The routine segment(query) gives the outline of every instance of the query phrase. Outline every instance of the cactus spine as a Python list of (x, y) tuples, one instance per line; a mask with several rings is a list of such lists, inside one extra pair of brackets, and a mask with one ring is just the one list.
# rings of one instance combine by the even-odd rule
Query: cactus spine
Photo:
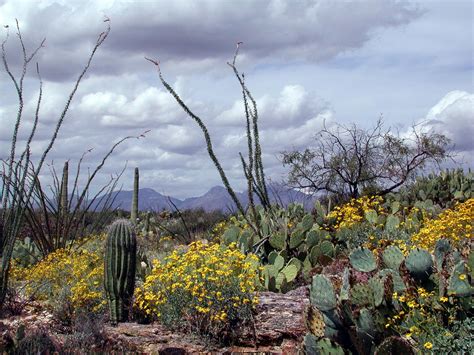
[(137, 250), (135, 234), (133, 230), (133, 225), (125, 219), (121, 219), (114, 222), (110, 227), (107, 238), (105, 256), (105, 270), (104, 285), (109, 304), (111, 323), (115, 325), (121, 321), (126, 321), (128, 317), (128, 310), (133, 296), (136, 266), (136, 254)]
[(134, 225), (137, 223), (138, 215), (138, 200), (139, 180), (139, 171), (138, 167), (136, 167), (134, 173), (134, 185), (132, 201), (131, 214), (131, 220)]

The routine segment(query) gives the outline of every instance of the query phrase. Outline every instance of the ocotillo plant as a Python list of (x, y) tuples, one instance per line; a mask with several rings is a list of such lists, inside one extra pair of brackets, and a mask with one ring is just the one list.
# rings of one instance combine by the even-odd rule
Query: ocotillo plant
[(132, 199), (131, 216), (131, 221), (134, 225), (137, 223), (138, 215), (138, 201), (139, 181), (139, 171), (138, 167), (136, 167), (134, 173), (134, 186)]
[(76, 80), (73, 88), (68, 97), (60, 115), (52, 130), (53, 134), (44, 150), (35, 156), (39, 157), (34, 167), (31, 158), (31, 144), (35, 135), (39, 120), (43, 86), (38, 63), (35, 68), (39, 83), (39, 92), (36, 102), (32, 127), (28, 134), (23, 151), (17, 151), (17, 140), (23, 120), (25, 96), (24, 84), (27, 68), (38, 52), (44, 45), (44, 40), (30, 54), (28, 52), (19, 27), (18, 21), (16, 21), (17, 36), (21, 45), (23, 61), (21, 63), (22, 70), (20, 76), (16, 77), (10, 69), (6, 54), (6, 45), (8, 37), (1, 44), (3, 66), (7, 75), (11, 80), (18, 98), (18, 108), (14, 125), (9, 153), (7, 157), (2, 156), (2, 170), (0, 174), (0, 197), (1, 223), (0, 257), (1, 261), (0, 272), (0, 308), (5, 298), (8, 282), (8, 276), (14, 243), (22, 227), (27, 206), (33, 194), (37, 177), (40, 173), (47, 156), (54, 144), (72, 101), (82, 80), (89, 68), (96, 52), (108, 36), (110, 29), (108, 24), (106, 30), (99, 35), (85, 66)]
[(68, 161), (65, 161), (63, 169), (63, 173), (61, 183), (59, 202), (59, 210), (62, 216), (65, 216), (68, 212), (68, 171), (69, 173), (68, 165)]
[(105, 254), (105, 272), (104, 283), (106, 294), (108, 299), (110, 314), (110, 321), (115, 326), (117, 322), (126, 321), (128, 317), (128, 312), (131, 302), (134, 290), (134, 286), (136, 267), (136, 255), (137, 251), (136, 238), (133, 226), (129, 220), (121, 219), (114, 222), (110, 227), (107, 238)]
[(111, 176), (109, 181), (98, 189), (95, 194), (89, 195), (89, 188), (107, 159), (124, 139), (138, 137), (128, 137), (121, 140), (112, 147), (98, 166), (88, 174), (86, 181), (80, 182), (81, 169), (84, 157), (90, 150), (84, 153), (75, 167), (75, 173), (67, 191), (67, 206), (63, 207), (65, 203), (61, 196), (65, 184), (54, 168), (54, 164), (49, 165), (53, 183), (50, 187), (52, 195), (48, 194), (38, 178), (36, 178), (33, 195), (26, 205), (25, 219), (32, 241), (44, 257), (57, 249), (69, 246), (87, 235), (101, 233), (104, 225), (108, 225), (113, 219), (113, 204), (117, 195), (114, 191), (125, 169), (115, 176)]
[(187, 114), (191, 118), (198, 124), (204, 135), (208, 153), (218, 171), (222, 181), (236, 207), (246, 220), (256, 234), (261, 235), (262, 233), (258, 224), (258, 219), (253, 197), (253, 192), (258, 196), (263, 207), (266, 211), (270, 211), (270, 201), (266, 185), (262, 157), (262, 153), (259, 138), (257, 104), (247, 87), (244, 80), (244, 75), (239, 73), (235, 65), (236, 60), (241, 42), (238, 42), (232, 63), (228, 63), (233, 70), (242, 90), (246, 120), (246, 126), (248, 146), (248, 162), (245, 161), (242, 154), (239, 154), (242, 162), (244, 173), (248, 183), (249, 205), (252, 212), (252, 219), (247, 218), (245, 210), (231, 186), (223, 169), (213, 149), (211, 137), (206, 126), (200, 117), (193, 113), (167, 81), (163, 78), (158, 61), (149, 58), (145, 58), (155, 65), (158, 70), (159, 79), (168, 91)]

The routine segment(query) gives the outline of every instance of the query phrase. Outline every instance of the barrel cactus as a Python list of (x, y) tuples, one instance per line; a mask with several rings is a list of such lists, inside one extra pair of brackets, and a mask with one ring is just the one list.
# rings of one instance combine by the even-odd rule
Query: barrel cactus
[(114, 222), (110, 227), (107, 238), (105, 254), (105, 269), (104, 285), (109, 305), (111, 323), (115, 325), (119, 322), (128, 320), (128, 312), (132, 299), (134, 288), (136, 265), (136, 254), (137, 250), (136, 239), (132, 223), (126, 219), (121, 219)]

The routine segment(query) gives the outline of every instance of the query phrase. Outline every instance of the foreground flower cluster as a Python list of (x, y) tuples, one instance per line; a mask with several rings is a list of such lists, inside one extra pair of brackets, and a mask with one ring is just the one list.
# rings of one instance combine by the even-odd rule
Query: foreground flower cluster
[(73, 250), (59, 249), (54, 252), (38, 263), (32, 266), (24, 268), (13, 265), (11, 272), (12, 281), (24, 288), (25, 297), (33, 297), (39, 300), (50, 301), (52, 306), (58, 302), (58, 296), (65, 298), (68, 303), (70, 303), (73, 309), (87, 309), (93, 311), (99, 311), (105, 305), (103, 289), (103, 272), (104, 268), (102, 251), (98, 250), (93, 252), (86, 250)]
[(215, 334), (251, 317), (252, 308), (259, 302), (256, 293), (260, 285), (258, 259), (255, 255), (246, 255), (240, 252), (234, 244), (227, 247), (217, 244), (205, 244), (199, 241), (190, 244), (186, 251), (182, 249), (174, 251), (161, 262), (155, 259), (151, 273), (147, 276), (143, 285), (136, 290), (136, 306), (147, 314), (158, 318), (166, 324), (176, 326), (190, 326), (200, 332)]

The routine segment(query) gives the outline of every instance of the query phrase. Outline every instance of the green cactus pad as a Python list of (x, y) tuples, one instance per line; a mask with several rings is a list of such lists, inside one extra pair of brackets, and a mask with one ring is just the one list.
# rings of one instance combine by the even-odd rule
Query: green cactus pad
[(474, 250), (471, 250), (468, 257), (467, 264), (467, 268), (469, 271), (472, 279), (474, 279)]
[(297, 269), (299, 273), (302, 270), (303, 264), (299, 259), (295, 258), (291, 258), (288, 262), (287, 265), (294, 265)]
[(268, 254), (268, 263), (270, 264), (274, 264), (275, 260), (279, 254), (275, 251), (274, 250), (272, 251)]
[(292, 264), (288, 264), (282, 269), (280, 273), (282, 273), (285, 277), (286, 281), (289, 283), (291, 282), (297, 277), (298, 273), (298, 269), (296, 265)]
[(311, 250), (309, 255), (309, 259), (313, 267), (317, 265), (319, 260), (319, 256), (323, 254), (322, 253), (319, 245), (315, 245)]
[(319, 218), (325, 218), (326, 216), (326, 212), (321, 204), (319, 200), (318, 199), (315, 203), (315, 210), (318, 217)]
[(261, 222), (260, 226), (262, 234), (265, 236), (270, 234), (271, 230), (270, 228), (270, 224), (268, 223), (268, 219), (266, 218), (264, 218)]
[(375, 276), (369, 280), (368, 284), (372, 292), (375, 307), (377, 307), (381, 305), (383, 301), (384, 297), (384, 282), (379, 277)]
[(320, 310), (323, 311), (328, 311), (334, 309), (337, 305), (337, 301), (336, 296), (332, 282), (324, 275), (315, 275), (313, 277), (310, 292), (310, 302)]
[(319, 350), (318, 343), (319, 338), (314, 335), (310, 333), (307, 333), (304, 337), (303, 341), (303, 345), (304, 353), (308, 355), (312, 354), (317, 355), (315, 354), (319, 354)]
[(398, 201), (394, 201), (393, 203), (392, 201), (390, 208), (391, 206), (391, 214), (396, 214), (400, 209), (400, 202)]
[(294, 249), (301, 245), (304, 241), (305, 239), (305, 233), (304, 231), (300, 229), (297, 229), (292, 232), (292, 233), (289, 240), (289, 245), (290, 249)]
[(359, 248), (355, 250), (350, 254), (350, 261), (352, 266), (357, 270), (363, 272), (370, 272), (376, 269), (377, 265), (375, 257), (371, 250), (364, 248)]
[(311, 271), (312, 267), (311, 263), (309, 259), (309, 256), (308, 256), (304, 259), (303, 264), (303, 274), (305, 278), (308, 277)]
[(400, 220), (397, 216), (393, 215), (389, 215), (386, 220), (385, 225), (385, 230), (388, 232), (393, 232), (397, 230), (399, 226), (400, 222)]
[(427, 280), (433, 271), (433, 262), (431, 254), (427, 251), (422, 249), (415, 249), (410, 252), (405, 261), (405, 264), (412, 277), (418, 280), (423, 281)]
[(322, 255), (325, 255), (330, 257), (333, 258), (335, 253), (335, 249), (333, 244), (329, 241), (328, 240), (324, 240), (319, 244)]
[(362, 308), (360, 311), (359, 316), (356, 321), (357, 328), (368, 334), (373, 334), (375, 329), (375, 324), (373, 319), (372, 314), (367, 308)]
[(449, 241), (445, 239), (439, 239), (436, 243), (434, 253), (437, 270), (439, 271), (442, 269), (444, 261), (447, 255), (451, 250), (451, 247)]
[(367, 284), (360, 283), (353, 286), (350, 293), (350, 299), (351, 303), (360, 307), (371, 306), (372, 308), (375, 304), (374, 298), (371, 287)]
[(465, 261), (461, 261), (455, 265), (451, 275), (448, 282), (448, 295), (455, 295), (459, 297), (465, 297), (473, 295), (474, 291), (474, 288), (470, 285), (468, 281), (469, 277), (466, 272), (466, 268), (464, 262)]
[(238, 241), (239, 234), (240, 232), (240, 228), (233, 226), (232, 226), (225, 231), (222, 237), (225, 244), (229, 245), (230, 244)]
[(279, 254), (275, 257), (275, 258), (272, 265), (273, 265), (275, 269), (279, 271), (284, 267), (285, 263), (285, 261), (283, 257)]
[(328, 355), (343, 355), (345, 354), (343, 349), (337, 343), (333, 342), (330, 339), (324, 338), (317, 342), (317, 346), (319, 351), (313, 354)]
[(280, 291), (281, 291), (283, 285), (287, 283), (286, 277), (284, 273), (280, 272), (279, 272), (276, 277), (275, 279), (276, 284), (276, 288)]
[(407, 288), (402, 278), (399, 273), (391, 269), (384, 269), (379, 271), (379, 272), (375, 275), (381, 278), (383, 281), (386, 277), (390, 276), (392, 279), (393, 287), (393, 291), (399, 293), (403, 293)]
[(276, 232), (276, 233), (271, 234), (269, 238), (269, 242), (272, 247), (277, 250), (284, 250), (286, 247), (286, 235), (280, 232)]
[(393, 270), (398, 272), (399, 269), (401, 264), (404, 260), (405, 259), (403, 254), (401, 250), (397, 247), (392, 245), (393, 246), (389, 246), (383, 251), (382, 256), (382, 258), (384, 265)]
[(247, 253), (249, 250), (251, 246), (251, 234), (250, 232), (246, 230), (241, 235), (239, 239), (238, 237), (238, 246), (240, 250), (244, 253)]
[(314, 223), (314, 219), (313, 219), (312, 215), (308, 214), (306, 214), (303, 218), (301, 222), (302, 226), (304, 230), (305, 231), (306, 231), (310, 230)]
[(365, 218), (369, 223), (373, 224), (377, 224), (378, 220), (378, 215), (376, 211), (371, 209), (365, 212)]
[(306, 245), (308, 249), (316, 245), (322, 240), (321, 233), (318, 231), (311, 229), (313, 230), (308, 231), (306, 235)]

